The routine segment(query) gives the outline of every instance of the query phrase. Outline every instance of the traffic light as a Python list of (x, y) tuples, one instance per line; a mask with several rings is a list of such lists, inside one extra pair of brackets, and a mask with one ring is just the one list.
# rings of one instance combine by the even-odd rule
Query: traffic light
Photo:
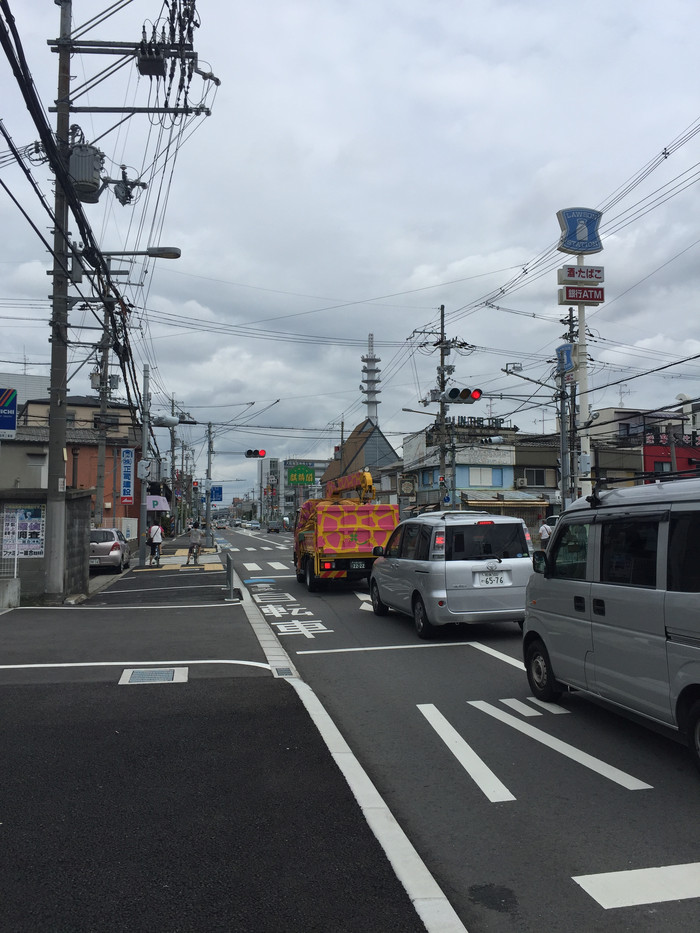
[(192, 485), (194, 491), (197, 491), (199, 486), (199, 484), (197, 480), (193, 480)]
[(481, 399), (483, 392), (480, 388), (469, 389), (469, 388), (460, 389), (457, 387), (452, 387), (441, 394), (441, 399), (445, 402), (459, 404), (457, 403), (472, 404)]
[(245, 453), (245, 458), (264, 458), (267, 452), (263, 449), (257, 450), (259, 449), (248, 449)]

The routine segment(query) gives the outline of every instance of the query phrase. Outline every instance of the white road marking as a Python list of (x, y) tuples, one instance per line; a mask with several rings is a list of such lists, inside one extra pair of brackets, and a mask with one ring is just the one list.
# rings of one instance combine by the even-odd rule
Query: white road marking
[(527, 736), (608, 779), (630, 790), (652, 789), (651, 785), (645, 783), (622, 771), (534, 727), (519, 720), (484, 701), (469, 701), (469, 704)]
[(212, 664), (241, 665), (270, 670), (269, 663), (216, 658), (218, 659), (194, 660), (159, 660), (139, 661), (135, 660), (121, 661), (69, 662), (51, 663), (39, 663), (0, 665), (0, 670), (46, 669), (63, 668), (112, 667), (121, 667), (126, 668), (141, 667), (152, 668), (156, 666), (164, 666), (170, 668), (176, 666), (186, 666)]
[(501, 699), (500, 702), (526, 717), (531, 717), (540, 716), (543, 714), (519, 700), (515, 699)]
[(505, 786), (438, 710), (433, 704), (418, 704), (417, 707), (446, 745), (449, 750), (485, 795), (492, 802), (498, 802), (511, 801), (516, 799)]
[(525, 669), (524, 663), (490, 647), (490, 646), (475, 642), (469, 642), (470, 645), (475, 648), (517, 668), (524, 671)]
[(528, 701), (551, 713), (558, 715), (563, 714), (567, 715), (571, 712), (555, 703), (545, 702), (533, 697), (527, 697)]
[(257, 548), (253, 547), (246, 547), (245, 550), (248, 551), (257, 551)]
[(288, 565), (279, 561), (269, 561), (268, 564), (271, 568), (278, 570), (289, 570)]
[(605, 909), (642, 905), (700, 897), (700, 862), (686, 864), (576, 876), (571, 878)]
[(261, 571), (262, 568), (256, 563), (250, 562), (252, 563), (244, 563), (243, 567), (244, 566), (247, 571)]

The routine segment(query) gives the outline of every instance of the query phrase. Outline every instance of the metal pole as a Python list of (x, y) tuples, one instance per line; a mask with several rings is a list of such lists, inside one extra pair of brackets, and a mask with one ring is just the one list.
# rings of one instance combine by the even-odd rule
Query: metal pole
[[(587, 428), (583, 427), (589, 421), (589, 409), (587, 359), (586, 320), (585, 319), (585, 305), (578, 304), (578, 373), (579, 417), (578, 422), (580, 442), (580, 450), (582, 459), (586, 458), (590, 463), (591, 445), (590, 436)], [(592, 486), (590, 478), (580, 480), (581, 496), (589, 496), (592, 490)], [(585, 255), (579, 254), (576, 261), (580, 267), (584, 264)]]
[(570, 489), (569, 452), (568, 445), (568, 429), (566, 413), (566, 402), (567, 394), (566, 389), (565, 374), (562, 370), (559, 374), (559, 398), (560, 454), (560, 465), (562, 510), (566, 509), (570, 503), (569, 495)]
[[(148, 364), (144, 364), (143, 382), (141, 460), (149, 460), (149, 424), (150, 420), (149, 369)], [(147, 511), (148, 478), (144, 477), (141, 481), (141, 493), (139, 535), (139, 567), (144, 568), (146, 564)]]
[[(47, 504), (46, 513), (45, 593), (63, 596), (65, 588), (66, 548), (66, 479), (65, 475), (68, 318), (68, 206), (61, 180), (56, 176), (54, 206), (55, 222), (53, 242), (54, 263), (53, 269), (51, 334), (50, 395)], [(56, 140), (60, 160), (68, 172), (69, 147), (68, 142), (69, 132), (70, 60), (72, 5), (71, 0), (61, 0), (60, 37), (58, 41), (58, 72)]]

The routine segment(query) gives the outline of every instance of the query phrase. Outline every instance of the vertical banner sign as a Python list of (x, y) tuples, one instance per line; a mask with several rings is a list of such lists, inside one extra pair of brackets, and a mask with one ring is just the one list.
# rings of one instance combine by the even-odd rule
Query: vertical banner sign
[(223, 502), (223, 486), (219, 485), (212, 485), (210, 492), (210, 502)]
[(134, 500), (133, 484), (134, 480), (134, 460), (135, 450), (131, 448), (122, 448), (121, 453), (121, 503), (125, 505), (134, 505)]
[(16, 437), (17, 414), (17, 393), (15, 389), (0, 389), (0, 440), (7, 439), (12, 439)]

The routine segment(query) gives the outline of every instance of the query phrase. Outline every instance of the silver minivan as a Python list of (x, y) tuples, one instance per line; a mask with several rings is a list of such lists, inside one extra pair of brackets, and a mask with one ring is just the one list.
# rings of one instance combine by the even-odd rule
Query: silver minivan
[(395, 529), (385, 547), (375, 547), (372, 552), (377, 558), (372, 567), (370, 589), (373, 611), (378, 615), (385, 615), (390, 608), (412, 617), (420, 638), (432, 638), (437, 627), (452, 623), (474, 623), (512, 621), (522, 624), (524, 616), (525, 588), (532, 571), (531, 557), (532, 547), (527, 527), (522, 519), (483, 512), (449, 511), (423, 514), (403, 521)]
[(692, 478), (596, 492), (590, 497), (578, 500), (560, 517), (546, 551), (536, 551), (533, 560), (534, 571), (527, 588), (523, 651), (529, 684), (537, 699), (554, 700), (566, 687), (581, 690), (686, 734), (696, 762), (700, 768), (700, 479)]

